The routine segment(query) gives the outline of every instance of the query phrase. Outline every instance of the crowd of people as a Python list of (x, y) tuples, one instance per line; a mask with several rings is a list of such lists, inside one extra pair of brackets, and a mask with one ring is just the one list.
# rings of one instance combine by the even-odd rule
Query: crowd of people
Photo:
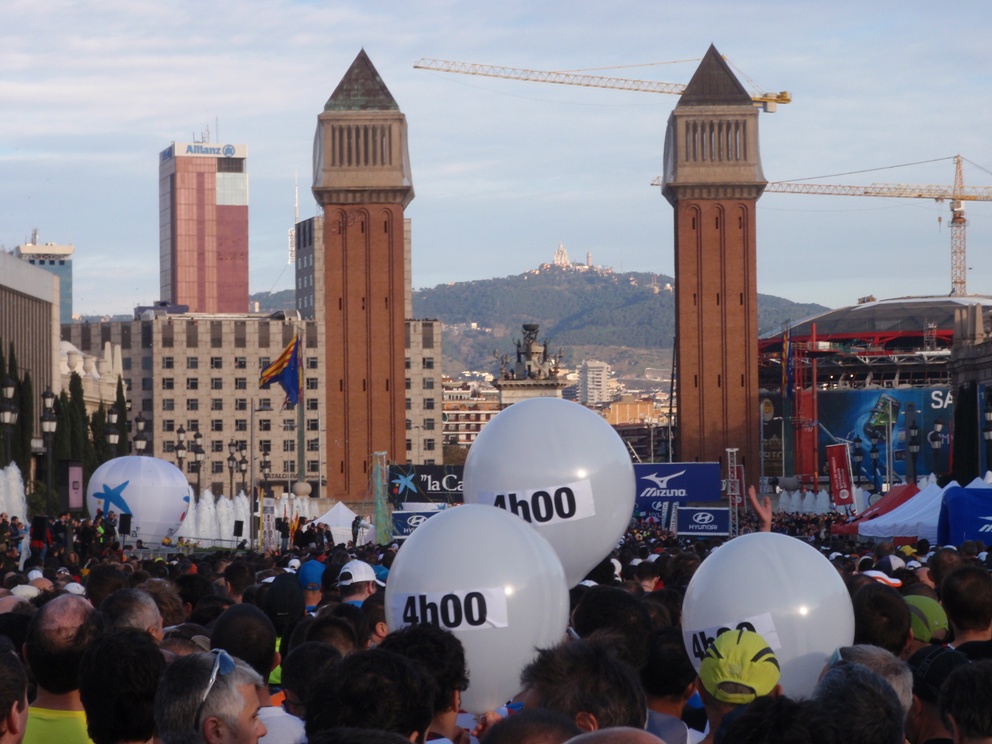
[[(329, 545), (319, 531), (265, 554), (217, 551), (154, 557), (120, 540), (116, 515), (74, 522), (67, 514), (28, 535), (23, 564), (5, 562), (0, 599), (0, 743), (235, 742), (437, 742), (497, 744), (553, 744), (560, 742), (899, 744), (992, 741), (992, 585), (985, 546), (976, 542), (934, 549), (924, 541), (899, 547), (887, 542), (869, 546), (830, 537), (831, 517), (781, 518), (753, 494), (744, 530), (777, 530), (814, 544), (847, 583), (855, 618), (853, 643), (835, 650), (805, 698), (783, 692), (775, 649), (759, 633), (738, 629), (716, 636), (697, 668), (688, 657), (681, 629), (682, 601), (691, 577), (720, 541), (685, 541), (654, 524), (633, 524), (620, 543), (570, 594), (569, 630), (559, 643), (536, 650), (502, 708), (472, 717), (462, 711), (462, 696), (474, 677), (458, 636), (432, 625), (388, 628), (383, 589), (401, 545)], [(0, 540), (24, 542), (24, 527), (0, 514)]]

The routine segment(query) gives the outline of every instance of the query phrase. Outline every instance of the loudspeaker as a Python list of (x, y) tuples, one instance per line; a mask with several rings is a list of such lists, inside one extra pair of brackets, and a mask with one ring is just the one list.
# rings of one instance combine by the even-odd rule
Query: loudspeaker
[(119, 518), (118, 531), (121, 536), (129, 536), (131, 531), (132, 514), (121, 514)]
[(244, 520), (234, 520), (234, 537), (242, 537), (244, 529)]

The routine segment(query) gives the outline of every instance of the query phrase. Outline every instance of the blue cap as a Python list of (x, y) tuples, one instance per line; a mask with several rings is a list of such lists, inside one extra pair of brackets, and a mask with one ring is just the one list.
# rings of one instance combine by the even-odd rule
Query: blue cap
[(297, 575), (300, 583), (303, 589), (320, 590), (322, 576), (326, 568), (324, 564), (316, 560), (310, 560), (303, 564), (298, 570)]

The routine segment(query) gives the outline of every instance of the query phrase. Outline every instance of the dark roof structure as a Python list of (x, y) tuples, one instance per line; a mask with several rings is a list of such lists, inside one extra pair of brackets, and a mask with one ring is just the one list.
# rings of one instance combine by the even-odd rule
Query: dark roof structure
[(745, 89), (730, 69), (727, 63), (712, 43), (680, 98), (678, 106), (711, 106), (752, 104), (752, 99)]
[(324, 111), (382, 111), (386, 110), (399, 111), (399, 107), (363, 48), (362, 49), (324, 106)]

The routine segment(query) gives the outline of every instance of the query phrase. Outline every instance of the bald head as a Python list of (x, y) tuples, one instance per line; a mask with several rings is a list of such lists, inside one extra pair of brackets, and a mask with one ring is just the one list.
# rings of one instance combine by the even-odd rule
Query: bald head
[(585, 733), (568, 740), (567, 744), (657, 744), (663, 740), (643, 730), (630, 727), (613, 727)]
[(77, 690), (79, 664), (83, 653), (93, 640), (99, 637), (101, 625), (99, 618), (88, 601), (77, 595), (62, 595), (44, 604), (32, 619), (28, 627), (24, 647), (25, 657), (41, 688), (52, 693), (61, 694)]

